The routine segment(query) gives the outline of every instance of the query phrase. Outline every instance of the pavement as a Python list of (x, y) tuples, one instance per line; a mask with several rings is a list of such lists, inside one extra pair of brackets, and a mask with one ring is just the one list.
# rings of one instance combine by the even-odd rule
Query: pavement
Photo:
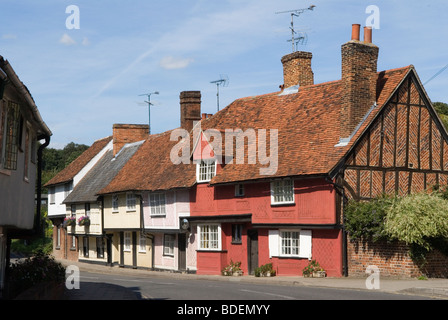
[[(65, 266), (73, 265), (79, 267), (81, 278), (83, 271), (105, 274), (126, 274), (134, 276), (165, 278), (208, 280), (221, 281), (247, 282), (254, 284), (261, 284), (331, 288), (363, 290), (373, 290), (382, 292), (402, 294), (410, 294), (435, 297), (436, 298), (448, 299), (448, 279), (440, 279), (432, 278), (425, 280), (420, 280), (413, 278), (407, 278), (403, 279), (379, 277), (372, 281), (368, 280), (369, 274), (364, 277), (348, 277), (334, 278), (330, 277), (322, 278), (308, 278), (300, 276), (290, 276), (258, 277), (246, 275), (237, 277), (229, 276), (207, 275), (202, 275), (157, 271), (152, 271), (139, 269), (112, 267), (81, 262), (76, 262), (65, 260), (58, 260)], [(110, 284), (89, 282), (82, 282), (80, 289), (72, 290), (66, 290), (65, 300), (140, 300), (145, 299), (139, 293), (125, 287)]]

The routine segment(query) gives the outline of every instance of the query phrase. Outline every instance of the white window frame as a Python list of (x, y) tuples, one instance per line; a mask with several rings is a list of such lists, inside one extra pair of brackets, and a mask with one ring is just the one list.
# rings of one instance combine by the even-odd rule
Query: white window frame
[(133, 193), (126, 193), (126, 210), (127, 212), (136, 211), (136, 203), (137, 205), (136, 195)]
[(74, 235), (72, 235), (71, 248), (72, 249), (76, 248), (76, 236)]
[(49, 204), (51, 205), (55, 204), (55, 187), (51, 187), (48, 189), (49, 197)]
[[(311, 260), (312, 256), (312, 230), (296, 229), (279, 229), (275, 230), (268, 230), (269, 254), (270, 258), (275, 257), (305, 258)], [(283, 250), (283, 245), (288, 241), (284, 236), (288, 236), (288, 232), (298, 232), (298, 251), (295, 253), (288, 253)]]
[(198, 183), (205, 182), (209, 182), (216, 174), (217, 165), (215, 164), (217, 163), (216, 159), (202, 159), (196, 166), (196, 173), (197, 181)]
[(214, 251), (220, 251), (222, 247), (221, 240), (221, 224), (199, 224), (197, 227), (197, 233), (199, 237), (198, 250)]
[(174, 257), (174, 250), (175, 242), (176, 238), (174, 234), (164, 234), (163, 245), (163, 255), (166, 256), (170, 256)]
[(57, 229), (56, 245), (56, 248), (60, 249), (61, 245), (61, 226), (58, 226)]
[(124, 232), (123, 249), (124, 252), (129, 252), (131, 251), (132, 237), (132, 233), (130, 232)]
[[(294, 180), (290, 179), (284, 179), (280, 180), (275, 180), (271, 182), (271, 205), (293, 204), (295, 203), (294, 186)], [(287, 199), (292, 197), (292, 199)]]
[(164, 193), (150, 193), (149, 195), (150, 215), (153, 216), (165, 216), (166, 214), (166, 194)]
[(289, 256), (294, 257), (298, 257), (299, 256), (300, 248), (300, 231), (298, 230), (281, 230), (279, 234), (280, 238), (280, 256), (288, 257)]
[(147, 241), (145, 235), (141, 233), (140, 235), (139, 242), (139, 253), (145, 253), (147, 252), (146, 248), (147, 244)]
[(112, 212), (116, 213), (117, 212), (119, 211), (119, 196), (117, 195), (112, 195)]

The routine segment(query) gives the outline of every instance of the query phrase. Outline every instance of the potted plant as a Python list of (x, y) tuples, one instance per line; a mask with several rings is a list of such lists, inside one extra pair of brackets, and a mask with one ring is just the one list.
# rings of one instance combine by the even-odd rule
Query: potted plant
[(235, 262), (235, 263), (231, 260), (230, 264), (227, 266), (222, 270), (222, 274), (225, 276), (242, 276), (243, 274), (243, 272), (241, 268), (241, 262)]
[(86, 226), (86, 227), (90, 225), (90, 218), (87, 216), (83, 216), (78, 219), (78, 224), (81, 226)]
[(309, 263), (302, 271), (303, 276), (306, 277), (324, 277), (326, 276), (326, 272), (325, 271), (319, 264), (316, 260), (313, 260), (309, 262)]
[(258, 277), (268, 277), (275, 276), (276, 274), (275, 268), (274, 270), (271, 262), (267, 264), (263, 265), (255, 269), (255, 276)]
[(63, 226), (65, 227), (74, 226), (76, 225), (76, 221), (75, 217), (67, 217), (64, 219)]

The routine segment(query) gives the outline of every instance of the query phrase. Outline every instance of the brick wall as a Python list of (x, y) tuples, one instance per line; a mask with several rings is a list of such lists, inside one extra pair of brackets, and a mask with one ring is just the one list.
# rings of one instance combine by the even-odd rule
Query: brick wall
[(180, 93), (180, 97), (181, 127), (187, 131), (191, 131), (193, 127), (194, 122), (202, 120), (201, 109), (201, 91), (185, 91)]
[(406, 244), (397, 242), (393, 243), (352, 242), (348, 241), (348, 272), (350, 276), (365, 276), (366, 268), (370, 265), (374, 265), (378, 267), (380, 271), (380, 276), (405, 278), (416, 277), (423, 275), (434, 278), (442, 277), (444, 278), (448, 277), (448, 258), (438, 251), (435, 250), (426, 255), (426, 262), (421, 267), (414, 263), (409, 255), (409, 248)]
[(311, 67), (312, 53), (308, 52), (297, 51), (297, 52), (292, 53), (285, 56), (281, 59), (283, 65), (284, 85), (284, 89), (295, 85), (305, 86), (314, 84), (314, 75)]
[(144, 140), (148, 137), (149, 131), (149, 125), (125, 124), (113, 124), (113, 151), (115, 156), (125, 144), (130, 143), (136, 142)]
[(78, 239), (76, 239), (76, 247), (72, 249), (72, 235), (67, 234), (67, 229), (60, 227), (60, 244), (61, 245), (57, 246), (57, 230), (58, 226), (55, 225), (53, 228), (53, 256), (57, 259), (66, 259), (72, 261), (78, 261)]
[(342, 79), (345, 94), (343, 104), (341, 110), (341, 138), (348, 138), (352, 132), (375, 102), (376, 98), (377, 72), (377, 64), (379, 48), (371, 43), (359, 41), (355, 36), (355, 39), (343, 44), (341, 48), (342, 60)]

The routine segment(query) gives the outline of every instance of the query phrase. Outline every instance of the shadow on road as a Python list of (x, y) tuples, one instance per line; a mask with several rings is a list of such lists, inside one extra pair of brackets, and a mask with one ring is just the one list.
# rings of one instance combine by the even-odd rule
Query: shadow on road
[(125, 287), (117, 285), (112, 284), (102, 283), (82, 282), (80, 285), (80, 289), (71, 289), (73, 290), (66, 289), (64, 295), (64, 300), (142, 300), (143, 298), (140, 293), (140, 287)]

